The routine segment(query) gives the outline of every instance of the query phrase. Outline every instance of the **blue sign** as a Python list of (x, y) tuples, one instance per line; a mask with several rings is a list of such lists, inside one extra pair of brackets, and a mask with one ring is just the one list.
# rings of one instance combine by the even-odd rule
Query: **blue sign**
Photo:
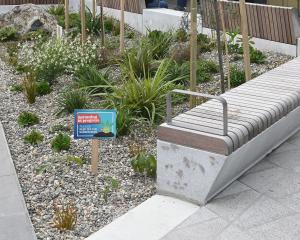
[(117, 133), (116, 128), (116, 110), (83, 110), (79, 109), (74, 111), (74, 138), (78, 139), (105, 138), (103, 139), (115, 138)]

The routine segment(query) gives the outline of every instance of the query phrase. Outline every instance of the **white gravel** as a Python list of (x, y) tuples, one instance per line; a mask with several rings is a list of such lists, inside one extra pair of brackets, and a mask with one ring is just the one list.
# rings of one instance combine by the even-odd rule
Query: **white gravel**
[[(106, 141), (101, 143), (101, 160), (99, 173), (96, 177), (91, 174), (89, 164), (85, 164), (81, 167), (75, 164), (68, 165), (65, 160), (65, 155), (74, 155), (90, 159), (90, 141), (84, 140), (73, 140), (70, 152), (54, 153), (51, 149), (50, 143), (56, 133), (50, 133), (51, 126), (61, 124), (73, 127), (73, 116), (58, 118), (54, 114), (58, 95), (71, 79), (66, 76), (60, 78), (52, 93), (46, 96), (38, 97), (36, 103), (30, 106), (26, 103), (23, 93), (14, 93), (10, 91), (10, 85), (20, 82), (21, 76), (16, 74), (0, 60), (0, 109), (1, 113), (0, 120), (3, 124), (25, 199), (38, 239), (70, 239), (74, 240), (83, 239), (145, 200), (155, 193), (154, 179), (145, 178), (134, 173), (130, 167), (129, 145), (133, 137), (123, 137), (114, 141)], [(76, 227), (73, 231), (61, 233), (51, 226), (53, 218), (53, 204), (55, 200), (70, 201), (76, 204), (78, 215), (78, 219)], [(35, 112), (40, 118), (40, 124), (27, 128), (18, 127), (17, 121), (18, 115), (23, 111)], [(156, 140), (155, 133), (146, 129), (142, 133), (137, 131), (134, 138), (141, 142), (150, 152), (155, 152)], [(37, 129), (45, 135), (44, 142), (35, 147), (23, 143), (23, 137), (33, 129)], [(110, 176), (120, 182), (119, 188), (111, 190), (108, 195), (108, 200), (106, 203), (103, 197), (103, 191), (106, 185), (110, 186)], [(36, 170), (48, 164), (45, 174), (37, 174)]]

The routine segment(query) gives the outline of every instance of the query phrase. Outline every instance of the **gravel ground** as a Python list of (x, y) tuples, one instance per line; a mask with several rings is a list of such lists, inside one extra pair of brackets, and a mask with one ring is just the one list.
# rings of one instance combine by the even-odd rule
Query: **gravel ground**
[[(101, 160), (99, 174), (95, 176), (91, 175), (89, 163), (79, 166), (75, 164), (67, 164), (65, 159), (67, 155), (73, 155), (90, 159), (90, 141), (78, 140), (72, 140), (71, 150), (67, 152), (55, 153), (51, 150), (50, 143), (56, 133), (50, 131), (54, 125), (62, 124), (73, 128), (73, 116), (59, 118), (55, 117), (57, 96), (71, 80), (68, 76), (61, 76), (50, 95), (38, 97), (36, 103), (30, 106), (26, 102), (22, 93), (14, 93), (9, 90), (12, 85), (21, 81), (21, 76), (16, 74), (0, 60), (0, 112), (1, 110), (0, 120), (3, 124), (30, 215), (37, 234), (38, 239), (70, 239), (74, 240), (83, 239), (145, 200), (155, 193), (155, 187), (154, 180), (136, 174), (131, 170), (129, 147), (134, 140), (140, 142), (149, 152), (156, 153), (156, 132), (144, 127), (137, 128), (133, 136), (123, 137), (113, 141), (106, 141), (101, 143)], [(77, 207), (78, 219), (76, 227), (73, 231), (61, 233), (51, 226), (53, 218), (53, 203), (59, 200), (66, 202), (73, 202)], [(263, 73), (291, 59), (291, 57), (272, 53), (266, 53), (268, 64), (264, 65), (252, 64), (253, 72)], [(23, 111), (29, 111), (38, 114), (40, 118), (40, 124), (29, 128), (22, 128), (18, 126), (17, 121), (18, 115)], [(33, 129), (37, 129), (45, 135), (44, 142), (37, 147), (26, 145), (23, 141), (23, 137)], [(219, 93), (219, 75), (214, 75), (214, 81), (199, 85), (200, 91), (215, 94)], [(107, 202), (103, 196), (105, 186), (111, 186), (110, 177), (120, 181), (119, 188), (109, 190)], [(202, 54), (202, 58), (217, 60), (217, 52)], [(175, 108), (176, 113), (187, 109), (187, 103)], [(44, 167), (46, 172), (40, 173), (36, 171)], [(234, 63), (242, 67), (242, 60)]]
[[(1, 115), (0, 120), (3, 124), (12, 155), (32, 221), (39, 239), (73, 239), (83, 239), (145, 200), (152, 196), (155, 192), (154, 180), (134, 173), (131, 168), (130, 163), (129, 145), (133, 141), (132, 137), (123, 137), (114, 141), (102, 141), (101, 146), (101, 161), (98, 176), (93, 176), (90, 172), (90, 167), (88, 163), (81, 166), (74, 164), (68, 165), (65, 159), (66, 155), (73, 155), (90, 159), (90, 141), (82, 140), (73, 140), (70, 152), (54, 153), (51, 149), (50, 143), (56, 133), (50, 133), (51, 127), (58, 124), (73, 127), (73, 116), (59, 118), (55, 117), (56, 100), (59, 93), (70, 80), (66, 76), (61, 78), (51, 94), (42, 97), (38, 97), (36, 103), (30, 106), (26, 102), (22, 93), (14, 93), (10, 91), (10, 85), (20, 82), (21, 77), (16, 74), (0, 60), (0, 107)], [(78, 216), (76, 228), (72, 231), (60, 234), (52, 225), (53, 215), (53, 202), (59, 200), (66, 202), (72, 202), (76, 205)], [(145, 148), (151, 152), (155, 152), (156, 139), (155, 132), (145, 129), (144, 132), (135, 132), (135, 140), (141, 142)], [(40, 124), (27, 128), (18, 127), (17, 121), (18, 115), (23, 111), (29, 111), (38, 114), (40, 118)], [(37, 147), (33, 147), (24, 143), (22, 138), (33, 129), (37, 129), (45, 135), (44, 142)], [(111, 177), (119, 181), (119, 187), (113, 190), (111, 186)], [(103, 195), (106, 184), (110, 189), (106, 203)], [(47, 168), (44, 173), (36, 173), (43, 167)]]

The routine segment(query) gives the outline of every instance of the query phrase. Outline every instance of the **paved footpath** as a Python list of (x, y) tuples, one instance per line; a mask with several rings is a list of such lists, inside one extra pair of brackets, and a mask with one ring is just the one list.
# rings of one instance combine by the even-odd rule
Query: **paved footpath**
[(88, 240), (205, 240), (300, 240), (300, 132), (298, 132), (258, 164), (218, 195), (209, 203), (205, 206), (199, 206), (171, 198), (159, 195), (154, 196), (89, 237)]
[(300, 132), (299, 132), (291, 138), (235, 182), (204, 207), (200, 207), (196, 212), (162, 238), (164, 240), (300, 240)]
[(36, 237), (34, 231), (25, 203), (21, 189), (18, 180), (14, 166), (5, 137), (3, 128), (0, 122), (0, 240), (36, 240)]

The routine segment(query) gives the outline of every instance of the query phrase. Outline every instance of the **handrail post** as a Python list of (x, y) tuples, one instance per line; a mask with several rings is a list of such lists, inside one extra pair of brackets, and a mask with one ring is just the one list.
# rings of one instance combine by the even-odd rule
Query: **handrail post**
[(167, 102), (167, 108), (166, 112), (167, 118), (166, 120), (167, 124), (171, 124), (172, 122), (172, 98), (171, 94), (174, 93), (189, 95), (195, 96), (198, 97), (203, 97), (211, 99), (214, 99), (220, 102), (222, 102), (221, 103), (223, 107), (223, 136), (227, 136), (228, 130), (228, 106), (227, 102), (223, 97), (206, 94), (184, 90), (180, 90), (176, 89), (171, 91), (166, 94)]

